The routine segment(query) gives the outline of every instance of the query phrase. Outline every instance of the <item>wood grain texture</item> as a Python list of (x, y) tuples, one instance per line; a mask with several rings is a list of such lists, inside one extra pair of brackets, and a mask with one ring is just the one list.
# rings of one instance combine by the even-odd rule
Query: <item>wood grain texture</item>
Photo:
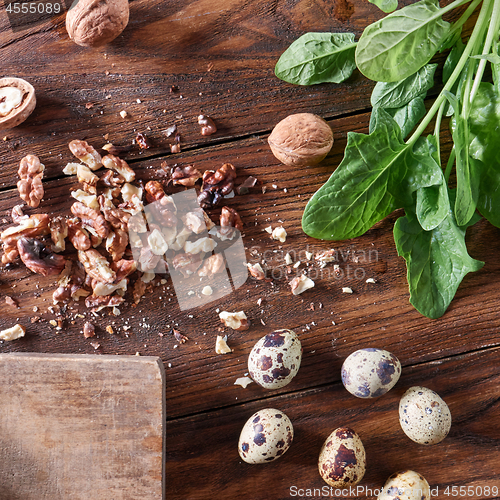
[[(231, 407), (222, 411), (213, 411), (169, 422), (167, 443), (167, 498), (200, 500), (212, 497), (222, 489), (224, 498), (238, 498), (242, 496), (254, 499), (272, 498), (278, 500), (289, 498), (377, 498), (372, 492), (381, 488), (390, 475), (399, 470), (409, 469), (417, 471), (427, 479), (436, 498), (452, 498), (451, 487), (472, 487), (472, 492), (457, 497), (474, 499), (497, 498), (500, 485), (498, 470), (500, 456), (500, 433), (495, 422), (500, 410), (499, 376), (497, 365), (500, 360), (500, 350), (495, 348), (404, 368), (400, 381), (388, 394), (373, 400), (358, 399), (351, 395), (338, 383), (286, 395), (270, 397)], [(318, 474), (317, 465), (320, 449), (328, 435), (339, 426), (348, 426), (354, 429), (362, 439), (367, 455), (367, 470), (358, 490), (341, 494), (320, 489), (326, 485)], [(449, 406), (453, 420), (450, 433), (440, 444), (428, 446), (420, 445), (409, 440), (400, 427), (398, 415), (399, 399), (408, 388), (419, 385), (437, 391)], [(255, 412), (264, 408), (277, 408), (290, 418), (294, 427), (294, 440), (289, 450), (275, 462), (261, 465), (248, 465), (239, 458), (237, 447), (239, 435), (246, 420)]]
[[(103, 49), (88, 49), (74, 45), (65, 34), (64, 15), (13, 34), (4, 11), (0, 11), (0, 58), (4, 75), (24, 77), (36, 87), (38, 104), (30, 118), (18, 128), (0, 132), (0, 231), (11, 224), (10, 211), (20, 200), (15, 189), (19, 160), (28, 153), (37, 154), (46, 166), (44, 185), (47, 193), (40, 207), (26, 213), (68, 214), (75, 180), (61, 175), (65, 163), (74, 160), (66, 145), (74, 138), (86, 139), (98, 148), (105, 144), (132, 145), (138, 131), (148, 135), (153, 147), (141, 151), (135, 145), (125, 156), (142, 180), (163, 179), (162, 162), (181, 165), (193, 164), (202, 171), (233, 162), (238, 172), (237, 185), (253, 174), (260, 183), (248, 193), (225, 201), (242, 215), (247, 261), (262, 262), (274, 282), (247, 281), (239, 290), (206, 306), (181, 311), (169, 276), (158, 276), (139, 305), (134, 306), (129, 293), (119, 316), (103, 313), (93, 316), (80, 303), (52, 309), (53, 279), (35, 275), (17, 263), (0, 272), (0, 330), (18, 322), (27, 327), (26, 337), (12, 342), (0, 342), (0, 353), (70, 353), (160, 356), (166, 369), (167, 457), (168, 500), (247, 497), (256, 500), (289, 498), (293, 478), (298, 487), (322, 487), (315, 465), (323, 439), (335, 426), (352, 422), (369, 448), (370, 467), (364, 485), (380, 486), (395, 468), (412, 467), (424, 474), (445, 499), (443, 488), (449, 485), (500, 485), (499, 437), (494, 423), (498, 418), (499, 278), (500, 231), (483, 221), (468, 230), (467, 241), (472, 257), (487, 262), (481, 271), (466, 276), (446, 314), (437, 321), (424, 318), (409, 305), (404, 261), (396, 255), (391, 227), (402, 212), (392, 214), (360, 238), (342, 242), (323, 242), (306, 237), (299, 224), (307, 200), (341, 162), (348, 132), (368, 132), (370, 95), (373, 85), (357, 72), (342, 85), (295, 86), (275, 79), (273, 72), (278, 57), (291, 42), (307, 31), (353, 32), (358, 38), (365, 26), (383, 14), (370, 2), (342, 0), (220, 0), (130, 0), (131, 20), (123, 34)], [(330, 155), (318, 167), (290, 170), (272, 157), (266, 138), (275, 124), (291, 112), (314, 112), (329, 120), (336, 140)], [(449, 438), (439, 447), (428, 449), (412, 445), (398, 427), (394, 409), (405, 385), (426, 382), (450, 403), (455, 423)], [(302, 367), (290, 385), (278, 391), (266, 391), (251, 383), (246, 390), (233, 383), (247, 372), (247, 356), (255, 342), (274, 328), (292, 328), (299, 334), (303, 349)], [(289, 412), (297, 431), (295, 443), (282, 461), (255, 469), (239, 462), (235, 444), (242, 425), (252, 412), (269, 403)], [(339, 383), (341, 362), (352, 350), (372, 346), (386, 348), (401, 358), (405, 376), (396, 388), (383, 399), (366, 403), (347, 395)], [(245, 310), (253, 324), (247, 332), (234, 332), (222, 326), (216, 310)], [(334, 275), (332, 263), (323, 269), (305, 255), (334, 247), (338, 251), (341, 276)], [(303, 269), (317, 282), (314, 288), (295, 298), (287, 282)], [(219, 131), (211, 137), (201, 137), (196, 117), (201, 111), (214, 117)], [(182, 152), (173, 156), (165, 130), (174, 123), (181, 136)], [(283, 224), (289, 236), (284, 244), (271, 240), (264, 228)], [(216, 355), (214, 348), (216, 335), (227, 335), (232, 354)], [(86, 319), (96, 325), (96, 338), (85, 339), (81, 330)], [(288, 272), (283, 258), (288, 251), (301, 266)], [(443, 121), (444, 155), (450, 151), (448, 124)], [(189, 339), (181, 345), (171, 333), (173, 326)], [(3, 304), (7, 294), (20, 303), (18, 309)], [(341, 292), (344, 285), (354, 289), (352, 296)], [(217, 223), (220, 208), (209, 211)], [(44, 477), (33, 477), (34, 484), (43, 483)], [(439, 54), (434, 60), (441, 63), (447, 54)], [(130, 115), (125, 120), (119, 116), (123, 109)], [(134, 477), (134, 470), (119, 479)], [(452, 14), (456, 19), (465, 6)]]
[(5, 500), (35, 500), (64, 498), (105, 500), (114, 499), (132, 500), (144, 498), (161, 500), (162, 496), (162, 454), (164, 446), (164, 368), (156, 357), (134, 357), (30, 354), (0, 354), (0, 458), (0, 499)]

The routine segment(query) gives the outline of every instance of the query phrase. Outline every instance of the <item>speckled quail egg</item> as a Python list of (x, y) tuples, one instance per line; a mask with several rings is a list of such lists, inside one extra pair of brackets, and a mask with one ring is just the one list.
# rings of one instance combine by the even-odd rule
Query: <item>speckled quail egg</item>
[(291, 445), (294, 433), (292, 424), (289, 418), (282, 412), (276, 409), (263, 409), (258, 411), (249, 418), (242, 429), (239, 440), (238, 447), (240, 457), (246, 462), (252, 464), (261, 464), (275, 460), (285, 453)]
[(411, 470), (404, 470), (396, 473), (390, 476), (386, 482), (382, 490), (376, 500), (429, 500), (431, 497), (430, 488), (427, 481), (423, 476), (416, 472)]
[(347, 427), (340, 427), (333, 431), (326, 440), (321, 450), (318, 463), (318, 466), (320, 474), (327, 484), (333, 487), (340, 488), (347, 486), (353, 486), (359, 483), (365, 474), (366, 466), (366, 454), (361, 439), (355, 431)]
[(385, 350), (376, 348), (364, 348), (351, 353), (345, 360), (342, 366), (341, 376), (344, 387), (353, 395), (360, 398), (373, 398), (381, 396), (390, 390), (397, 382), (401, 374), (401, 365), (397, 357)]
[(399, 417), (401, 426), (406, 435), (412, 440), (418, 443), (427, 445), (439, 443), (447, 436), (451, 426), (451, 415), (447, 405), (440, 396), (433, 391), (427, 388), (418, 386), (414, 386), (407, 390), (401, 398), (399, 406)]
[(251, 377), (256, 383), (265, 388), (270, 389), (276, 389), (286, 386), (298, 372), (301, 361), (302, 350), (300, 341), (296, 333), (291, 330), (285, 329), (280, 329), (266, 335), (257, 342), (251, 351), (248, 360), (248, 370)]

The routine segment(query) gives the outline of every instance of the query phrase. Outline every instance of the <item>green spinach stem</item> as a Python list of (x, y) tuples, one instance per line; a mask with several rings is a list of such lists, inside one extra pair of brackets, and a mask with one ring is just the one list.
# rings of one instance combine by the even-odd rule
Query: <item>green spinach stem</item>
[[(500, 26), (500, 0), (494, 0), (492, 13), (482, 53), (483, 56), (490, 53), (495, 36), (498, 38), (498, 33)], [(473, 86), (470, 94), (469, 103), (472, 104), (483, 76), (486, 64), (486, 59), (480, 59), (477, 71)]]
[(484, 0), (476, 23), (470, 38), (454, 70), (433, 104), (412, 135), (406, 142), (407, 145), (413, 146), (429, 124), (441, 105), (445, 98), (445, 92), (450, 91), (458, 77), (459, 77), (473, 50), (478, 40), (480, 40), (483, 33), (483, 28), (488, 21), (491, 9), (490, 8), (492, 0)]

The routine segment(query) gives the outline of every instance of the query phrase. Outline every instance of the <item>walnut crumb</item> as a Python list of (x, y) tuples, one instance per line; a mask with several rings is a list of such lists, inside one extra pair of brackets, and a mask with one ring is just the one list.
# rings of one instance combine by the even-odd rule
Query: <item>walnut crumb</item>
[(105, 329), (107, 333), (112, 334), (114, 334), (114, 330), (112, 326), (111, 325), (107, 325)]
[(239, 385), (244, 388), (246, 388), (249, 384), (253, 382), (253, 381), (250, 377), (246, 376), (244, 377), (240, 377), (235, 381), (234, 385)]
[(353, 292), (352, 288), (348, 287), (343, 287), (342, 290), (343, 294), (344, 293), (352, 294)]
[(224, 354), (231, 353), (232, 349), (227, 345), (227, 336), (222, 337), (218, 335), (216, 339), (215, 350), (217, 354)]

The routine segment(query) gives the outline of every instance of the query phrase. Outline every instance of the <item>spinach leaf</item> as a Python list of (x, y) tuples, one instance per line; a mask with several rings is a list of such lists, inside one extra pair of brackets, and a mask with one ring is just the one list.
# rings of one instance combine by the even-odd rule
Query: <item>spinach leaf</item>
[(299, 85), (308, 85), (329, 82), (339, 83), (349, 78), (356, 67), (354, 57), (356, 44), (353, 33), (306, 33), (292, 43), (279, 59), (275, 67), (275, 73), (278, 78), (287, 82)]
[(385, 108), (400, 108), (408, 103), (416, 97), (423, 97), (434, 84), (434, 74), (438, 64), (427, 64), (415, 73), (401, 81), (386, 83), (388, 82), (378, 82), (375, 86), (371, 96), (371, 105), (374, 107), (379, 106)]
[[(471, 107), (469, 118), (470, 141), (469, 150), (470, 158), (475, 178), (480, 177), (477, 207), (480, 213), (494, 225), (500, 228), (500, 149), (498, 145), (498, 129), (500, 121), (500, 94), (494, 85), (483, 81), (480, 85)], [(454, 122), (451, 123), (453, 130)]]
[[(405, 138), (412, 130), (425, 114), (426, 110), (423, 97), (416, 97), (401, 108), (393, 109), (386, 109), (387, 113), (393, 118), (400, 127), (402, 137)], [(374, 113), (371, 114), (369, 129), (370, 133), (374, 130)]]
[[(419, 223), (424, 230), (428, 231), (433, 229), (439, 225), (444, 220), (448, 213), (450, 205), (446, 180), (441, 170), (441, 182), (437, 185), (422, 187), (416, 191), (416, 212)], [(426, 138), (420, 138), (414, 148), (414, 151), (423, 155), (431, 155), (437, 163), (438, 162), (437, 153), (437, 140), (435, 136), (431, 135)]]
[(416, 97), (400, 109), (391, 109), (387, 110), (396, 122), (400, 126), (403, 138), (407, 137), (412, 130), (425, 114), (426, 110), (423, 97)]
[(457, 197), (455, 203), (455, 215), (458, 225), (462, 226), (468, 223), (475, 211), (477, 203), (479, 178), (475, 170), (471, 166), (469, 159), (469, 125), (467, 121), (460, 112), (458, 98), (450, 92), (445, 91), (444, 95), (454, 109), (454, 117), (452, 131), (452, 136), (456, 152)]
[(424, 155), (413, 152), (412, 147), (402, 141), (400, 128), (392, 118), (380, 107), (373, 110), (375, 130), (369, 135), (349, 132), (344, 159), (330, 178), (310, 199), (305, 209), (302, 220), (303, 230), (310, 236), (321, 239), (338, 240), (353, 238), (364, 233), (375, 224), (397, 208), (413, 204), (413, 192), (422, 187), (441, 184), (442, 171), (430, 154)]
[(381, 10), (386, 13), (389, 13), (397, 9), (398, 5), (398, 0), (369, 0), (370, 3), (374, 4)]
[(405, 79), (426, 64), (438, 50), (449, 31), (451, 25), (441, 19), (442, 12), (436, 0), (422, 0), (396, 11), (367, 27), (358, 42), (355, 56), (358, 69), (367, 77), (375, 81), (393, 82)]
[(449, 53), (447, 57), (443, 66), (442, 79), (444, 85), (448, 80), (457, 65), (460, 58), (465, 48), (465, 46), (460, 38), (453, 47)]
[(458, 226), (450, 209), (446, 218), (437, 227), (430, 231), (425, 231), (420, 225), (415, 215), (410, 212), (396, 221), (394, 228), (394, 237), (398, 254), (405, 259), (407, 266), (407, 278), (409, 286), (411, 304), (422, 314), (430, 318), (439, 318), (444, 314), (455, 294), (462, 280), (467, 273), (476, 271), (482, 268), (484, 263), (470, 257), (467, 251), (465, 240), (466, 227)]

